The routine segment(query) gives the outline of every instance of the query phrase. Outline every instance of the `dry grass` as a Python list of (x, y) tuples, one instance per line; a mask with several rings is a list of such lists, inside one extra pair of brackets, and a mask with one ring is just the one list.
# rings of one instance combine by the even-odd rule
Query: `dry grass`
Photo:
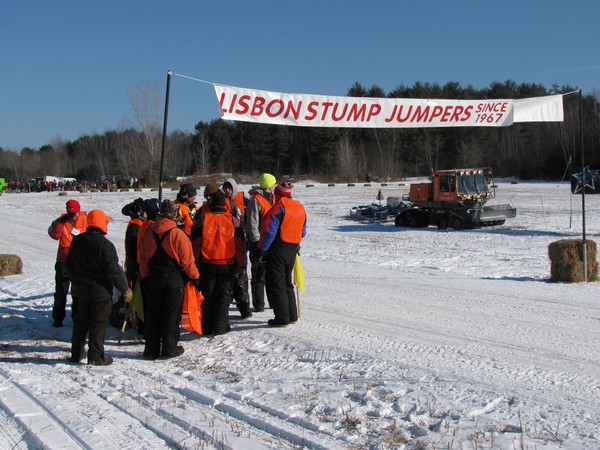
[(20, 257), (16, 255), (8, 254), (0, 254), (0, 276), (20, 274), (23, 270), (23, 263)]
[[(551, 280), (561, 282), (584, 282), (583, 247), (582, 240), (574, 239), (565, 239), (551, 243), (548, 248), (549, 255), (551, 262)], [(590, 240), (586, 240), (587, 276), (587, 281), (598, 281), (598, 268), (596, 247), (596, 243)]]

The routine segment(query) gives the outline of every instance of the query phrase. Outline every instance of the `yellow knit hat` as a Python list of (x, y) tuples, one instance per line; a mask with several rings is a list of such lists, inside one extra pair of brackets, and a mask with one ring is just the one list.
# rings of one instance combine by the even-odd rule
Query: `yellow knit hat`
[(276, 178), (272, 175), (268, 173), (263, 173), (259, 178), (259, 185), (261, 189), (268, 189), (272, 187), (277, 183)]

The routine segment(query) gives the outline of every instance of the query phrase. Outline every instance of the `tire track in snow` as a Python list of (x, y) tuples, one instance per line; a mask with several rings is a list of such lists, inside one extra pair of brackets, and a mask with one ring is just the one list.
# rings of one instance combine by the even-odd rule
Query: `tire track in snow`
[[(111, 376), (112, 370), (108, 369), (55, 364), (49, 364), (44, 372), (44, 380), (30, 376), (25, 365), (22, 370), (12, 376), (0, 368), (3, 384), (8, 388), (2, 392), (2, 401), (19, 420), (21, 425), (29, 431), (31, 435), (44, 438), (44, 442), (40, 442), (38, 447), (77, 449), (86, 448), (120, 449), (159, 448), (165, 445), (163, 441), (115, 408), (98, 393), (103, 382)], [(39, 386), (48, 386), (48, 379), (52, 380), (52, 391), (45, 391)], [(140, 441), (149, 446), (140, 448)], [(36, 369), (39, 373), (39, 364)]]
[[(124, 412), (136, 418), (167, 441), (184, 448), (197, 448), (199, 443), (212, 445), (216, 448), (229, 448), (234, 449), (247, 447), (258, 448), (294, 449), (300, 447), (323, 450), (341, 448), (339, 441), (321, 433), (317, 425), (297, 418), (291, 418), (284, 412), (268, 407), (234, 392), (223, 392), (204, 385), (200, 388), (196, 385), (177, 386), (179, 380), (166, 374), (148, 371), (147, 367), (133, 372), (129, 370), (127, 377), (131, 385), (142, 386), (149, 383), (156, 385), (159, 381), (161, 391), (158, 395), (142, 389), (117, 398), (107, 399)], [(175, 438), (165, 433), (165, 427), (178, 427), (186, 432)]]
[(26, 435), (31, 436), (32, 442), (40, 448), (46, 447), (44, 443), (36, 437), (52, 436), (52, 442), (56, 443), (60, 448), (69, 449), (90, 448), (74, 434), (70, 430), (69, 426), (62, 421), (51, 409), (38, 400), (35, 395), (22, 385), (11, 380), (10, 374), (0, 368), (1, 383), (0, 388), (0, 401), (5, 409), (10, 412), (13, 416), (26, 431)]

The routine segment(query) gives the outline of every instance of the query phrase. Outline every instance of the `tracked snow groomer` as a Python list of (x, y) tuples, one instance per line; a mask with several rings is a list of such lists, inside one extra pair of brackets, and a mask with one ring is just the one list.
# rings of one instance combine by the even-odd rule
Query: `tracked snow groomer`
[(354, 207), (351, 211), (351, 216), (358, 218), (384, 219), (395, 216), (395, 225), (415, 228), (433, 225), (443, 229), (450, 227), (457, 229), (464, 229), (476, 227), (502, 225), (506, 219), (516, 217), (516, 208), (509, 204), (495, 205), (484, 205), (488, 200), (495, 197), (495, 189), (491, 168), (473, 168), (434, 171), (431, 181), (411, 184), (409, 193), (401, 197), (388, 197), (386, 206), (374, 205)]
[(430, 182), (411, 184), (408, 196), (403, 196), (403, 208), (398, 211), (395, 220), (396, 226), (423, 227), (434, 225), (441, 229), (449, 227), (456, 229), (500, 225), (504, 224), (506, 219), (516, 217), (516, 208), (508, 204), (500, 205), (484, 206), (488, 200), (495, 197), (495, 189), (491, 168), (466, 169), (441, 170), (434, 172)]

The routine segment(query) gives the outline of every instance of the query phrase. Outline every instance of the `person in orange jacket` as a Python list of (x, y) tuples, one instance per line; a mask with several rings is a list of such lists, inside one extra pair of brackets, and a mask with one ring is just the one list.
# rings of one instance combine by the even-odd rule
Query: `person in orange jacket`
[[(227, 199), (226, 203), (227, 211), (239, 220), (245, 228), (245, 214), (248, 201), (243, 192), (239, 191), (236, 181), (232, 178), (228, 178), (222, 185), (222, 189)], [(250, 310), (250, 305), (249, 284), (247, 271), (245, 270), (238, 273), (234, 280), (233, 291), (233, 298), (236, 304), (236, 307), (240, 313), (242, 319), (246, 319), (253, 316)], [(243, 257), (245, 260), (247, 251), (245, 251)]]
[(261, 238), (258, 244), (259, 249), (266, 261), (266, 288), (268, 297), (274, 311), (275, 318), (268, 321), (268, 326), (284, 327), (298, 320), (298, 313), (292, 278), (292, 272), (301, 241), (306, 233), (306, 213), (302, 204), (298, 201), (291, 198), (292, 188), (291, 183), (281, 182), (276, 186), (274, 192), (278, 200), (265, 216), (262, 226)]
[[(124, 246), (125, 250), (125, 271), (130, 288), (134, 289), (139, 276), (139, 265), (137, 260), (138, 244), (138, 236), (142, 226), (146, 219), (145, 201), (141, 198), (138, 198), (132, 202), (125, 205), (121, 210), (122, 214), (130, 218), (125, 234)], [(110, 319), (110, 324), (120, 329), (125, 319), (125, 305), (123, 299), (119, 299), (119, 301), (113, 304)], [(143, 334), (143, 321), (138, 316), (137, 325), (138, 334)]]
[(179, 207), (179, 212), (178, 221), (182, 222), (182, 228), (186, 235), (191, 236), (191, 229), (194, 222), (194, 218), (199, 208), (196, 202), (197, 191), (193, 184), (189, 183), (186, 183), (181, 185), (178, 193), (175, 202)]
[[(67, 257), (73, 237), (85, 232), (87, 227), (87, 216), (85, 211), (81, 211), (80, 203), (76, 200), (72, 199), (66, 202), (66, 212), (52, 222), (47, 232), (51, 238), (59, 241), (59, 244), (55, 266), (55, 286), (54, 301), (52, 311), (53, 327), (62, 327), (66, 312), (67, 294), (70, 287), (70, 278), (66, 264)], [(71, 315), (74, 319), (77, 309), (77, 296), (72, 293), (72, 300)]]
[(219, 335), (230, 331), (228, 315), (229, 309), (232, 299), (233, 284), (236, 276), (245, 269), (246, 264), (245, 251), (245, 237), (241, 222), (231, 214), (227, 212), (225, 195), (221, 190), (217, 191), (208, 195), (209, 212), (200, 216), (194, 225), (192, 237), (196, 260), (201, 273), (200, 282), (200, 289), (204, 297), (202, 304), (202, 326), (203, 334), (212, 334)]
[(180, 334), (179, 326), (183, 303), (183, 291), (185, 282), (189, 279), (198, 287), (200, 275), (196, 266), (191, 242), (185, 232), (177, 227), (179, 208), (177, 204), (170, 200), (163, 200), (157, 220), (147, 229), (142, 237), (139, 256), (140, 272), (144, 285), (145, 329), (145, 348), (142, 356), (147, 359), (170, 358), (183, 354), (184, 348), (178, 345)]

